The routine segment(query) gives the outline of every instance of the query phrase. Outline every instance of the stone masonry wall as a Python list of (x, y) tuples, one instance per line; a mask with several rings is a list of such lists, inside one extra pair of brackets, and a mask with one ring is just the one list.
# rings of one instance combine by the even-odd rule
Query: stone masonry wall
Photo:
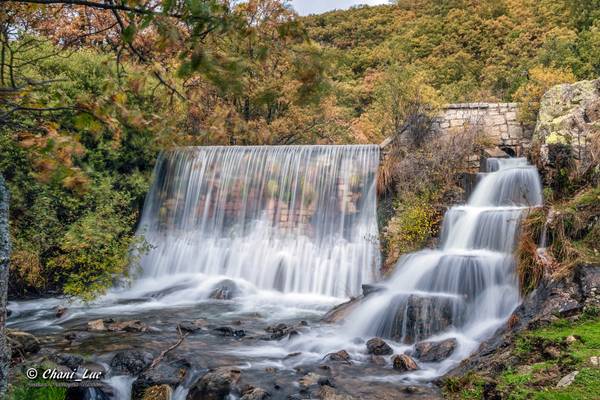
[(520, 123), (517, 117), (517, 103), (463, 103), (447, 105), (434, 122), (433, 129), (442, 134), (450, 134), (459, 130), (472, 128), (489, 136), (497, 146), (515, 155), (521, 155), (530, 142), (532, 132)]

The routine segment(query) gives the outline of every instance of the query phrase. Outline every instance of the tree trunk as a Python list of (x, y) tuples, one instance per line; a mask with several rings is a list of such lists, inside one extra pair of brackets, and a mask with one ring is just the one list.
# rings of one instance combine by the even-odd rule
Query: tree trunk
[(9, 237), (8, 214), (8, 209), (9, 195), (5, 185), (4, 179), (0, 175), (0, 398), (4, 398), (6, 394), (8, 382), (8, 377), (10, 358), (10, 350), (7, 343), (5, 325), (7, 314), (6, 310), (7, 300), (8, 277), (10, 246)]

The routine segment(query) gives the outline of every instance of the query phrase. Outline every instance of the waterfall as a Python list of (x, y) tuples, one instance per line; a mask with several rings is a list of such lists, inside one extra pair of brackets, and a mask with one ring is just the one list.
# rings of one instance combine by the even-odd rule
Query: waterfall
[(447, 212), (443, 225), (439, 248), (405, 255), (400, 259), (392, 276), (381, 284), (382, 290), (368, 296), (347, 318), (344, 329), (350, 336), (369, 337), (377, 336), (387, 338), (408, 346), (425, 339), (451, 337), (458, 338), (459, 349), (453, 356), (454, 363), (467, 356), (476, 344), (490, 335), (505, 321), (519, 304), (520, 298), (513, 254), (515, 248), (521, 218), (528, 208), (542, 205), (542, 192), (537, 170), (523, 159), (496, 159), (488, 163), (492, 171), (484, 175), (466, 205), (454, 207)]
[(379, 146), (349, 146), (334, 146), (191, 147), (164, 152), (159, 157), (154, 173), (154, 183), (147, 197), (138, 231), (152, 248), (141, 260), (143, 277), (157, 278), (181, 274), (199, 274), (245, 280), (260, 289), (343, 297), (359, 293), (361, 284), (371, 282), (376, 278), (379, 264), (378, 235), (376, 216), (376, 177), (379, 161)]

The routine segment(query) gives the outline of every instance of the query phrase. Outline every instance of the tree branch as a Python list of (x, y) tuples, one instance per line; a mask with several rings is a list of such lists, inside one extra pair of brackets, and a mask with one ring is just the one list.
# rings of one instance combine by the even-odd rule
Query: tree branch
[[(26, 3), (50, 5), (58, 4), (65, 5), (76, 5), (100, 9), (109, 10), (130, 12), (142, 15), (153, 15), (162, 14), (149, 9), (134, 7), (130, 7), (123, 4), (111, 4), (85, 0), (0, 0), (0, 3), (6, 2), (19, 3)], [(169, 16), (177, 18), (181, 18), (181, 14), (166, 14)]]

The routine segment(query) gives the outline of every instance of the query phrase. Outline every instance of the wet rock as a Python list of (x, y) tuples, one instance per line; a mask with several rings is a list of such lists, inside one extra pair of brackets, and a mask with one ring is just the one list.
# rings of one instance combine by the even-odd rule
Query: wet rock
[(381, 291), (385, 290), (385, 288), (381, 286), (372, 284), (363, 284), (362, 287), (362, 293), (365, 297), (373, 293), (381, 292)]
[(351, 358), (349, 353), (345, 350), (341, 350), (336, 352), (327, 354), (325, 357), (332, 361), (341, 362), (351, 363)]
[(41, 347), (39, 340), (35, 336), (30, 333), (12, 330), (7, 330), (7, 339), (11, 347), (12, 358), (20, 357), (24, 356), (28, 354), (34, 354), (39, 352)]
[(556, 387), (559, 388), (564, 388), (570, 386), (574, 381), (576, 377), (579, 373), (579, 371), (574, 371), (565, 376), (557, 383)]
[(55, 314), (56, 318), (60, 318), (65, 315), (66, 311), (67, 313), (67, 308), (63, 306), (58, 306), (55, 311)]
[(101, 331), (124, 332), (145, 332), (148, 328), (146, 324), (138, 320), (123, 321), (117, 322), (111, 318), (106, 318), (104, 319), (100, 319), (89, 321), (87, 324), (87, 329), (90, 331)]
[(186, 374), (186, 368), (176, 368), (178, 367), (167, 363), (161, 362), (153, 368), (143, 371), (134, 382), (132, 386), (132, 398), (138, 398), (143, 397), (142, 395), (146, 393), (148, 388), (163, 386), (175, 387), (182, 381)]
[(74, 354), (64, 353), (57, 353), (50, 356), (49, 359), (56, 364), (65, 366), (72, 370), (76, 369), (81, 365), (82, 365), (84, 361), (82, 357), (78, 355)]
[(110, 362), (110, 365), (113, 369), (113, 374), (121, 374), (138, 375), (152, 363), (153, 359), (153, 355), (149, 352), (136, 350), (126, 350), (117, 353)]
[(90, 331), (106, 331), (107, 329), (106, 327), (103, 319), (96, 319), (98, 320), (93, 320), (88, 322), (87, 325), (87, 329)]
[(324, 315), (321, 321), (327, 323), (338, 323), (342, 321), (363, 302), (364, 298), (363, 296), (351, 299), (347, 302), (337, 305)]
[(335, 387), (335, 386), (332, 381), (332, 378), (324, 376), (321, 376), (318, 380), (317, 384), (320, 386), (328, 386)]
[(319, 380), (321, 376), (312, 372), (305, 374), (301, 379), (300, 377), (299, 383), (302, 388), (307, 388), (314, 385), (318, 384)]
[(413, 371), (419, 369), (416, 363), (410, 356), (403, 354), (399, 355), (396, 355), (392, 358), (393, 368), (398, 371), (403, 372)]
[(124, 321), (111, 323), (107, 325), (107, 330), (115, 332), (145, 332), (147, 329), (147, 325), (142, 322), (138, 320), (131, 320), (129, 321)]
[(235, 282), (231, 280), (227, 279), (222, 281), (215, 285), (208, 298), (214, 299), (221, 300), (229, 300), (235, 297), (239, 296), (240, 291)]
[(380, 338), (371, 338), (366, 344), (367, 350), (369, 354), (378, 355), (389, 355), (393, 354), (393, 349), (384, 341)]
[(431, 341), (421, 342), (415, 345), (414, 356), (424, 362), (439, 362), (449, 357), (454, 352), (457, 345), (457, 339), (452, 338), (441, 341)]
[(290, 337), (290, 338), (299, 334), (298, 330), (293, 326), (289, 326), (283, 323), (273, 326), (269, 326), (264, 330), (270, 334), (261, 337), (261, 340), (280, 340), (286, 337)]
[(225, 400), (234, 389), (240, 379), (241, 371), (234, 368), (222, 367), (208, 372), (195, 384), (193, 385), (188, 394), (187, 400)]
[(161, 385), (157, 386), (152, 386), (144, 390), (141, 400), (171, 400), (173, 392), (173, 389), (168, 385)]
[(290, 353), (285, 356), (284, 359), (288, 359), (296, 357), (302, 354), (300, 353), (302, 352), (292, 352), (294, 353)]
[(378, 366), (385, 366), (387, 363), (384, 357), (382, 356), (375, 355), (371, 355), (370, 362)]
[(203, 329), (206, 325), (207, 324), (205, 320), (199, 319), (197, 320), (193, 320), (183, 321), (178, 324), (178, 327), (182, 332), (187, 333), (194, 333), (203, 330)]
[(384, 313), (386, 317), (377, 332), (379, 336), (392, 339), (410, 344), (446, 330), (450, 325), (461, 326), (463, 318), (461, 312), (464, 308), (462, 300), (446, 296), (402, 295), (394, 296)]
[(355, 398), (347, 394), (338, 392), (337, 390), (330, 386), (325, 385), (321, 387), (319, 393), (319, 398), (322, 400), (354, 400)]
[(235, 337), (240, 338), (245, 336), (246, 334), (244, 330), (234, 330), (233, 328), (225, 326), (226, 327), (218, 327), (213, 329), (213, 332), (218, 335), (224, 336)]
[(242, 392), (242, 396), (239, 400), (265, 400), (271, 397), (271, 394), (265, 390), (261, 388), (249, 386), (245, 388)]

